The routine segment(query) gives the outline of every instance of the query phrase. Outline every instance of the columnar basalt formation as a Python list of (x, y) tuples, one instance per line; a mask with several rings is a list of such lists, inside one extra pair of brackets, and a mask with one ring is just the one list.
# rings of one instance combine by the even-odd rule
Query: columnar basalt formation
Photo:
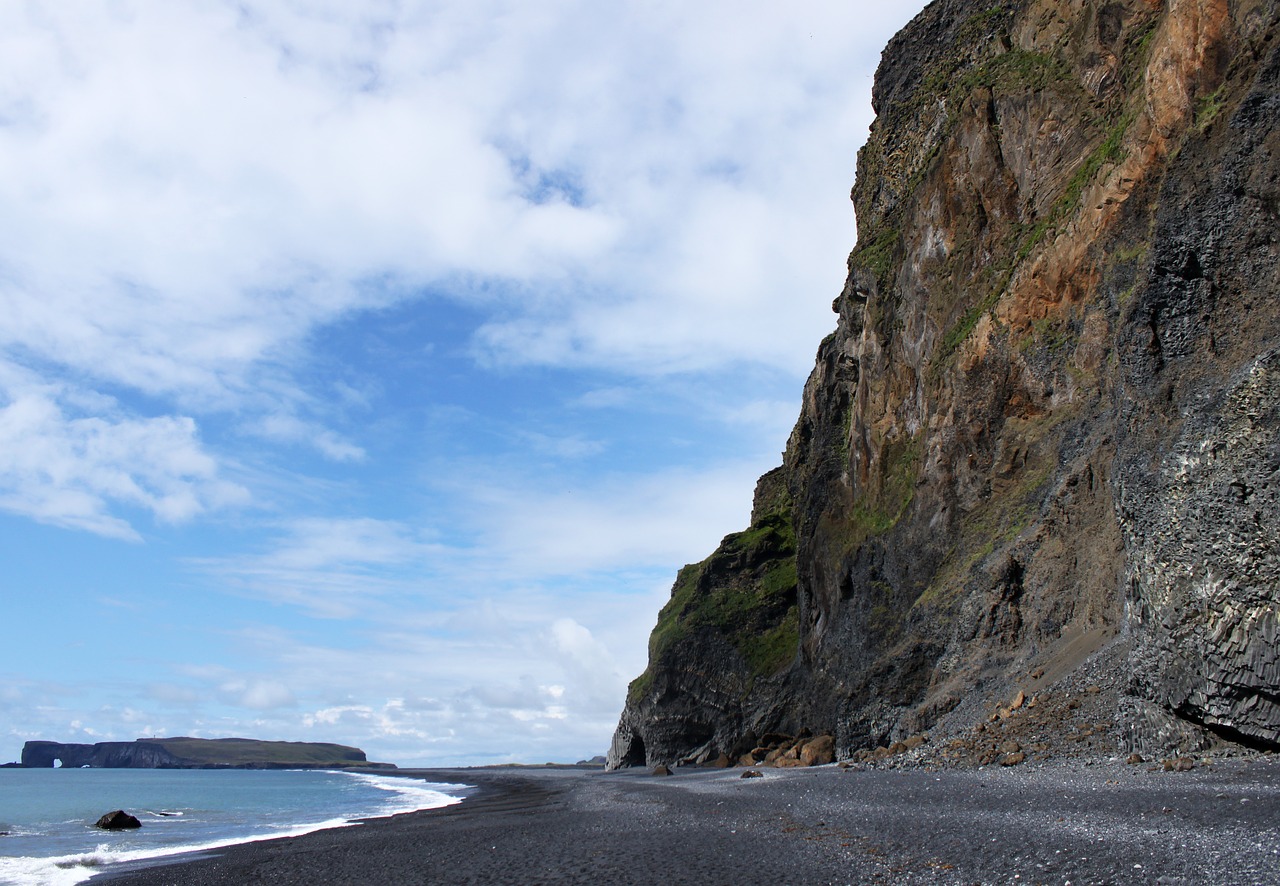
[(737, 758), (768, 733), (832, 734), (838, 757), (921, 733), (972, 724), (1035, 675), (1047, 686), (1087, 661), (1106, 661), (1102, 690), (1130, 748), (1150, 753), (1221, 738), (1280, 749), (1280, 131), (1280, 44), (1275, 0), (1021, 0), (936, 0), (888, 44), (872, 92), (877, 119), (859, 158), (853, 198), (860, 228), (833, 334), (821, 343), (782, 467), (761, 479), (750, 529), (728, 537), (708, 560), (683, 569), (651, 639), (649, 667), (632, 685), (609, 759), (612, 766)]

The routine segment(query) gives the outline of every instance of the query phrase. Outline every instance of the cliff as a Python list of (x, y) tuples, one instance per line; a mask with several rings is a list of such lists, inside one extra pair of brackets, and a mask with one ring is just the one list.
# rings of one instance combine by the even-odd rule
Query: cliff
[(860, 229), (832, 335), (822, 342), (781, 467), (760, 480), (750, 528), (727, 538), (706, 561), (682, 569), (650, 641), (648, 668), (631, 686), (609, 758), (610, 766), (737, 758), (772, 733), (833, 735), (840, 758), (919, 734), (962, 735), (994, 716), (1009, 717), (1009, 699), (1035, 698), (1046, 749), (1067, 727), (1085, 689), (1110, 747), (1153, 753), (1195, 750), (1223, 740), (1280, 749), (1280, 435), (1280, 133), (1280, 62), (1276, 0), (1021, 0), (936, 0), (888, 44), (874, 83), (876, 121), (859, 157), (853, 199)]
[(48, 741), (27, 741), (21, 755), (21, 765), (30, 768), (51, 768), (58, 762), (68, 768), (212, 768), (271, 769), (394, 768), (391, 764), (369, 763), (364, 752), (357, 748), (327, 743), (277, 742), (233, 738), (225, 739), (178, 738), (142, 739), (131, 742), (104, 742), (93, 744), (65, 744)]

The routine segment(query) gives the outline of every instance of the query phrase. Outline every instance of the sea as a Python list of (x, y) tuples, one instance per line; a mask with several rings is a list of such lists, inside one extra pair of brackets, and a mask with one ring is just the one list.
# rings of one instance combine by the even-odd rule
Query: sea
[[(338, 771), (266, 770), (30, 769), (0, 768), (0, 882), (4, 886), (70, 886), (121, 866), (135, 867), (169, 856), (273, 838), (295, 836), (326, 828), (357, 826), (357, 820), (445, 806), (462, 801), (467, 785), (431, 783), (411, 778)], [(140, 819), (141, 829), (109, 833), (93, 826), (103, 814), (121, 808)]]

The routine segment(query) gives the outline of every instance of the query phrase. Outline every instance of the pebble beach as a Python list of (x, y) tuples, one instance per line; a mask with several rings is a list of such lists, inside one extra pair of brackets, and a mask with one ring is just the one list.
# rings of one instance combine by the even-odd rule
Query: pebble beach
[(1128, 764), (1118, 759), (1058, 762), (1017, 768), (763, 769), (759, 778), (742, 778), (743, 769), (678, 769), (668, 777), (637, 769), (611, 773), (575, 768), (531, 767), (414, 771), (402, 775), (472, 786), (462, 804), (286, 839), (238, 846), (164, 865), (100, 876), (90, 882), (121, 886), (202, 886), (206, 884), (772, 884), (787, 883), (1090, 884), (1099, 883), (1240, 884), (1280, 883), (1280, 763), (1266, 755), (1201, 763), (1188, 772)]

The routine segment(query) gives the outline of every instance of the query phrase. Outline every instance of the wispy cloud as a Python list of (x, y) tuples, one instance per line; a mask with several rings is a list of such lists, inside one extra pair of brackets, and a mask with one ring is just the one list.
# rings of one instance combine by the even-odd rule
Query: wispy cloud
[[(313, 615), (328, 618), (346, 618), (358, 614), (381, 598), (402, 596), (409, 583), (428, 573), (433, 554), (448, 554), (444, 547), (423, 537), (423, 533), (401, 523), (367, 518), (300, 518), (278, 527), (268, 550), (221, 558), (193, 560), (193, 565), (215, 577), (226, 587), (256, 598), (294, 605)], [(406, 578), (407, 571), (416, 577)]]
[(276, 414), (265, 416), (249, 428), (250, 432), (277, 443), (294, 444), (303, 444), (313, 447), (329, 459), (337, 462), (362, 461), (366, 458), (365, 449), (348, 441), (338, 434), (313, 422), (308, 422), (291, 415)]

